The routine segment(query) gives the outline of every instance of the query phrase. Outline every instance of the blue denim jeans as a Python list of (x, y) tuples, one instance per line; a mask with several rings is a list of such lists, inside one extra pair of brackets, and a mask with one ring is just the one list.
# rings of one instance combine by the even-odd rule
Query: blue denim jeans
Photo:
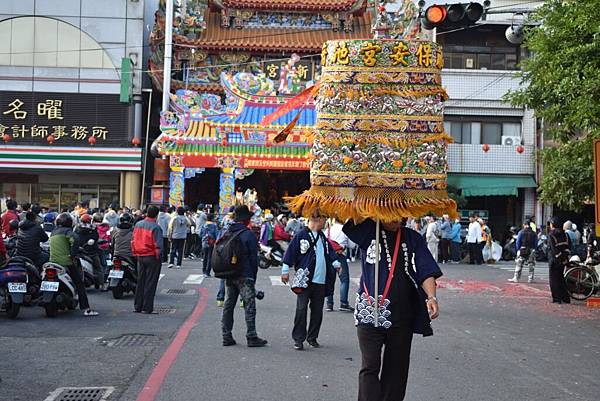
[(217, 301), (224, 301), (225, 299), (225, 281), (224, 279), (220, 279), (220, 286), (216, 297)]
[[(339, 273), (340, 283), (340, 305), (348, 305), (348, 298), (350, 279), (349, 270), (349, 266), (345, 255), (337, 254), (337, 260), (341, 263), (341, 268)], [(334, 302), (333, 295), (327, 296), (327, 305), (333, 306)]]

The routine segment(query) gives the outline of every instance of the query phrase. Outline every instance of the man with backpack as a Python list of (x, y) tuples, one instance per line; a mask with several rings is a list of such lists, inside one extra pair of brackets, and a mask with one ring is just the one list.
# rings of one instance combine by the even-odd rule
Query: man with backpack
[(268, 341), (258, 337), (255, 324), (256, 312), (256, 294), (255, 285), (258, 268), (258, 249), (256, 237), (248, 228), (252, 215), (247, 206), (243, 205), (236, 208), (234, 214), (234, 221), (216, 243), (213, 251), (211, 263), (216, 277), (226, 279), (226, 298), (222, 318), (222, 326), (223, 346), (231, 346), (237, 344), (232, 335), (234, 310), (239, 295), (244, 302), (245, 316), (247, 331), (247, 347), (264, 347)]
[(519, 282), (524, 264), (527, 264), (529, 271), (528, 283), (532, 283), (534, 279), (534, 274), (536, 259), (535, 250), (537, 247), (537, 240), (538, 242), (537, 234), (533, 232), (529, 223), (530, 222), (525, 222), (522, 229), (518, 234), (516, 242), (517, 255), (515, 272), (513, 278), (508, 280), (515, 283)]

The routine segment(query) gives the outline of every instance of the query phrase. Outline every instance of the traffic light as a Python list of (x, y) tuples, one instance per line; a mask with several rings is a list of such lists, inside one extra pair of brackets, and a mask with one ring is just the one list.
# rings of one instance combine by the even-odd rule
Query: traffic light
[(440, 5), (435, 4), (427, 8), (422, 18), (422, 24), (424, 29), (443, 28), (456, 28), (469, 26), (480, 20), (484, 12), (484, 6), (478, 3), (472, 2), (470, 3), (460, 3)]

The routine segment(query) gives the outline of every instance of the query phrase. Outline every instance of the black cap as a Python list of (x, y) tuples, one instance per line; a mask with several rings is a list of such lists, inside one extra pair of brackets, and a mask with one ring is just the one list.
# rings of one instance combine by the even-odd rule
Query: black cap
[(236, 206), (234, 213), (234, 218), (236, 222), (240, 222), (250, 220), (252, 216), (252, 214), (249, 209), (247, 205), (242, 205), (237, 207)]

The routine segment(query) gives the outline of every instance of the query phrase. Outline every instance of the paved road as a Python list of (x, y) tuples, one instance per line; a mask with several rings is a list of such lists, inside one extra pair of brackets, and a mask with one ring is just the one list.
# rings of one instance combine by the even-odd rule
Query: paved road
[[(243, 310), (236, 311), (235, 336), (239, 344), (225, 349), (220, 344), (220, 309), (213, 302), (219, 281), (213, 278), (199, 280), (199, 262), (188, 261), (182, 270), (163, 270), (157, 304), (175, 309), (174, 313), (149, 316), (131, 313), (132, 299), (115, 301), (107, 294), (92, 294), (91, 301), (103, 314), (97, 318), (85, 318), (71, 313), (55, 319), (45, 319), (42, 308), (28, 308), (16, 322), (0, 316), (0, 340), (4, 351), (0, 363), (0, 400), (44, 400), (56, 388), (67, 386), (106, 386), (115, 388), (108, 400), (178, 400), (273, 401), (352, 400), (356, 398), (359, 357), (352, 315), (345, 312), (326, 313), (320, 339), (324, 348), (299, 352), (293, 350), (290, 335), (295, 299), (288, 287), (277, 284), (277, 270), (261, 271), (257, 287), (265, 291), (266, 298), (258, 303), (257, 330), (271, 343), (264, 349), (245, 348)], [(598, 400), (597, 380), (600, 369), (600, 310), (589, 310), (582, 305), (560, 306), (549, 303), (547, 277), (540, 268), (539, 281), (531, 285), (506, 283), (506, 279), (512, 276), (511, 265), (502, 264), (493, 266), (445, 265), (439, 292), (443, 316), (434, 324), (435, 337), (415, 339), (407, 400)], [(125, 334), (145, 334), (150, 336), (134, 338), (147, 345), (120, 345), (110, 341)], [(192, 289), (187, 295), (165, 294), (165, 289)], [(358, 266), (352, 265), (352, 277), (358, 277)]]

